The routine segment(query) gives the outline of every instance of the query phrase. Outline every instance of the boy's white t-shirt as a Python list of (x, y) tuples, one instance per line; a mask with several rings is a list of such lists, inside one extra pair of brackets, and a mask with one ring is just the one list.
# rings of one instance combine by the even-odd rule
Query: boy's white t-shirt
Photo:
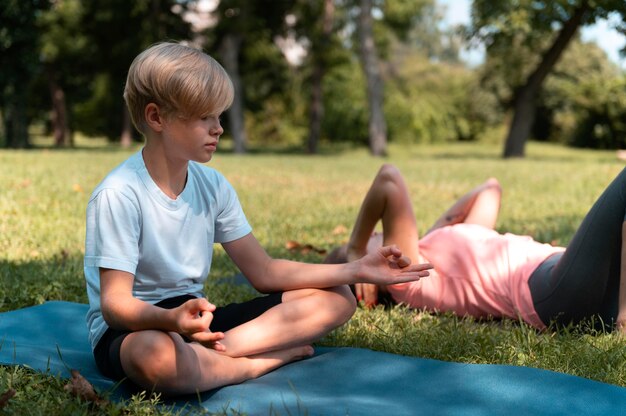
[(235, 191), (223, 175), (211, 168), (195, 162), (189, 162), (187, 181), (183, 192), (174, 200), (165, 195), (151, 178), (147, 170), (140, 151), (129, 158), (105, 177), (92, 194), (87, 207), (86, 238), (84, 269), (90, 306), (87, 316), (90, 343), (94, 349), (108, 327), (102, 316), (100, 308), (100, 285), (99, 268), (108, 268), (124, 271), (134, 275), (133, 296), (153, 304), (163, 299), (186, 294), (203, 296), (203, 286), (209, 272), (213, 253), (213, 244), (233, 241), (251, 233), (251, 228), (245, 216)]

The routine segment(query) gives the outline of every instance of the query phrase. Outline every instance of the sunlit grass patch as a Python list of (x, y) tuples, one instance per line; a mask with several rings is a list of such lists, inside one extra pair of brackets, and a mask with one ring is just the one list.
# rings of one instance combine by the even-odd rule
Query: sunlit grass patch
[[(371, 158), (364, 150), (325, 151), (323, 156), (259, 153), (244, 155), (218, 153), (209, 165), (221, 170), (236, 188), (255, 235), (271, 255), (310, 262), (322, 262), (323, 254), (288, 249), (289, 240), (327, 250), (346, 241), (363, 197), (381, 163), (395, 163), (407, 179), (422, 234), (455, 199), (490, 176), (498, 177), (504, 189), (502, 211), (496, 229), (534, 236), (539, 241), (565, 245), (594, 200), (624, 166), (612, 152), (574, 150), (546, 144), (530, 143), (526, 160), (501, 160), (499, 146), (465, 143), (460, 144), (405, 147), (391, 145), (388, 159)], [(136, 150), (101, 149), (82, 147), (78, 150), (56, 150), (0, 151), (0, 312), (56, 300), (86, 302), (82, 263), (84, 248), (85, 209), (91, 191), (107, 173)], [(446, 314), (432, 315), (400, 307), (359, 310), (348, 324), (330, 334), (319, 345), (353, 346), (406, 355), (460, 362), (520, 365), (549, 369), (626, 386), (626, 343), (615, 334), (590, 334), (577, 328), (540, 333), (522, 323), (511, 321), (478, 321)], [(0, 367), (0, 394), (12, 385), (19, 391), (6, 409), (10, 414), (23, 414), (28, 407), (41, 414), (71, 413), (76, 414), (154, 414), (151, 399), (137, 396), (129, 403), (94, 409), (63, 392), (65, 380), (15, 367)], [(217, 304), (245, 300), (254, 294), (247, 288), (226, 283), (238, 270), (220, 247), (216, 247), (212, 271), (206, 287), (209, 298)]]

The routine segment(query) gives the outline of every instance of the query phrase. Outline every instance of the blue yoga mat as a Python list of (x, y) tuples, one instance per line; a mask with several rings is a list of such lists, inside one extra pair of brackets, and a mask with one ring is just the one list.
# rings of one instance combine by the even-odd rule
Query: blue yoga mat
[[(606, 415), (621, 414), (626, 408), (626, 388), (545, 370), (513, 366), (453, 363), (391, 354), (356, 348), (317, 348), (315, 356), (283, 367), (255, 380), (177, 399), (174, 403), (191, 411), (196, 405), (212, 412), (228, 411), (257, 415), (378, 415), (492, 415), (496, 414), (519, 415)], [(113, 398), (128, 397), (128, 391), (99, 374), (91, 355), (84, 318), (88, 305), (65, 302), (48, 302), (41, 305), (0, 314), (0, 363), (7, 365), (24, 365), (39, 371), (70, 378), (68, 368), (76, 369), (102, 392), (112, 392)]]

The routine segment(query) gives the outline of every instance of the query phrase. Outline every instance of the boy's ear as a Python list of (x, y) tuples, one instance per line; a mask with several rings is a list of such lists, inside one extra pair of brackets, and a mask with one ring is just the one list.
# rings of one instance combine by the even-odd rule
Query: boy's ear
[(164, 115), (162, 114), (158, 105), (154, 103), (149, 103), (145, 108), (144, 112), (144, 116), (146, 124), (149, 128), (153, 130), (159, 132), (163, 130), (164, 124)]

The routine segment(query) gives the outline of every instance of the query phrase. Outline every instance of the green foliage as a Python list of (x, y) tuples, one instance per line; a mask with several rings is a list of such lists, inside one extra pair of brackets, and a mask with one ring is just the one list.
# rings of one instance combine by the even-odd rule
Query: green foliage
[(28, 118), (28, 92), (33, 80), (41, 70), (37, 51), (39, 39), (36, 27), (36, 15), (49, 8), (49, 2), (44, 0), (24, 1), (14, 0), (0, 2), (0, 66), (0, 104), (3, 128), (2, 132), (4, 137), (0, 137), (0, 142), (8, 147), (29, 147), (28, 126), (30, 122)]
[[(88, 136), (96, 137), (105, 134), (110, 138), (120, 134), (119, 123), (114, 123), (109, 114), (120, 114), (122, 102), (121, 99), (122, 96), (120, 91), (112, 86), (111, 74), (101, 73), (93, 77), (89, 85), (89, 89), (91, 93), (88, 99), (78, 102), (73, 106), (74, 120), (74, 127), (79, 131)], [(111, 95), (111, 92), (116, 90), (120, 95)]]
[[(325, 68), (323, 139), (367, 146), (369, 114), (362, 71), (357, 62), (354, 38), (359, 2), (355, 0), (335, 0), (331, 36), (323, 35), (322, 20), (324, 2), (305, 0), (272, 1), (221, 0), (212, 15), (217, 25), (197, 35), (183, 18), (186, 8), (198, 5), (194, 0), (138, 0), (129, 5), (125, 0), (92, 0), (26, 1), (8, 0), (0, 4), (0, 114), (3, 120), (0, 142), (6, 146), (28, 146), (28, 126), (34, 124), (50, 126), (50, 86), (53, 81), (60, 86), (65, 96), (70, 130), (93, 137), (104, 136), (113, 142), (119, 139), (123, 118), (122, 92), (129, 63), (142, 49), (159, 40), (198, 39), (213, 56), (220, 58), (223, 37), (233, 33), (243, 42), (238, 62), (244, 87), (245, 123), (250, 144), (302, 146), (308, 136), (312, 78), (318, 68)], [(390, 140), (409, 143), (483, 139), (491, 131), (502, 128), (513, 94), (535, 68), (557, 30), (581, 1), (563, 0), (548, 2), (525, 0), (490, 1), (474, 0), (472, 9), (473, 23), (468, 32), (487, 43), (488, 61), (478, 70), (460, 67), (458, 53), (464, 41), (453, 29), (440, 29), (441, 12), (434, 0), (373, 0), (374, 27), (385, 86), (385, 112)], [(547, 82), (545, 92), (538, 100), (538, 118), (533, 135), (539, 139), (603, 148), (623, 146), (621, 75), (610, 75), (607, 58), (594, 46), (575, 42)], [(277, 37), (297, 39), (309, 54), (297, 66), (288, 62), (276, 42)], [(617, 0), (591, 1), (593, 8), (585, 23), (625, 10), (624, 2)]]
[(625, 77), (600, 48), (593, 44), (575, 41), (570, 46), (553, 72), (546, 80), (545, 90), (540, 94), (538, 116), (533, 135), (539, 139), (557, 141), (581, 147), (616, 149), (626, 145), (626, 134), (624, 130), (623, 117), (626, 111), (624, 88)]
[[(622, 120), (624, 109), (623, 100), (626, 95), (623, 87), (624, 75), (609, 59), (605, 52), (594, 43), (584, 43), (577, 37), (572, 41), (550, 75), (546, 79), (544, 86), (537, 99), (537, 112), (532, 134), (535, 139), (559, 142), (581, 147), (620, 149), (625, 143)], [(490, 92), (489, 97), (496, 97), (502, 108), (508, 108), (512, 101), (514, 92), (524, 81), (538, 62), (539, 58), (534, 50), (523, 43), (523, 38), (512, 40), (513, 45), (499, 50), (493, 49), (485, 64), (480, 68), (481, 90)], [(546, 48), (547, 40), (543, 40), (541, 48)]]
[(392, 64), (396, 69), (387, 83), (387, 92), (386, 115), (389, 122), (389, 139), (407, 143), (451, 141), (464, 140), (478, 140), (488, 127), (500, 123), (502, 119), (502, 114), (493, 95), (479, 88), (475, 74), (463, 66), (441, 62), (431, 62), (422, 55), (413, 51), (404, 49), (399, 51)]
[[(191, 38), (190, 24), (181, 18), (188, 1), (162, 0), (146, 0), (134, 1), (131, 8), (126, 0), (95, 0), (83, 3), (83, 13), (81, 22), (84, 36), (89, 39), (88, 46), (83, 52), (81, 63), (81, 69), (89, 71), (92, 75), (89, 84), (91, 95), (77, 107), (78, 117), (94, 114), (89, 106), (95, 106), (98, 110), (98, 120), (79, 119), (78, 123), (84, 129), (88, 123), (93, 125), (87, 130), (91, 134), (105, 135), (112, 141), (118, 141), (121, 133), (124, 107), (122, 96), (128, 68), (136, 55), (153, 43), (165, 40), (182, 40)], [(108, 83), (108, 92), (109, 98), (103, 97), (103, 83)]]
[[(401, 39), (405, 39), (408, 35), (411, 29), (418, 23), (424, 23), (420, 18), (423, 13), (425, 8), (433, 8), (435, 3), (431, 0), (388, 0), (383, 2), (380, 8), (382, 12), (385, 24)], [(436, 22), (430, 21), (431, 25)]]
[(334, 67), (325, 77), (323, 87), (325, 112), (323, 122), (324, 136), (333, 141), (344, 141), (366, 145), (368, 141), (368, 112), (364, 76), (359, 63), (355, 60), (348, 60), (342, 65)]
[[(543, 111), (547, 109), (537, 104), (537, 97), (544, 87), (544, 82), (566, 49), (572, 42), (579, 27), (594, 23), (598, 19), (607, 17), (609, 13), (621, 14), (623, 21), (626, 14), (626, 3), (612, 0), (598, 1), (576, 0), (539, 1), (529, 0), (511, 0), (496, 2), (477, 0), (472, 3), (472, 23), (468, 30), (469, 37), (482, 40), (486, 46), (488, 56), (487, 75), (483, 79), (490, 79), (489, 74), (496, 75), (497, 81), (489, 81), (495, 90), (499, 90), (497, 94), (502, 104), (513, 109), (512, 121), (504, 148), (504, 157), (524, 156), (524, 145), (534, 126), (536, 131), (549, 130), (552, 122)], [(606, 130), (595, 121), (581, 120), (578, 137), (594, 132), (604, 138), (585, 140), (588, 144), (599, 141), (606, 145)], [(538, 124), (533, 126), (538, 108), (540, 112)]]
[(511, 45), (513, 39), (523, 39), (524, 46), (535, 47), (542, 43), (545, 37), (553, 34), (557, 30), (571, 17), (575, 10), (585, 4), (589, 5), (589, 10), (583, 18), (582, 25), (594, 24), (598, 19), (605, 18), (611, 13), (626, 14), (626, 4), (619, 0), (597, 0), (593, 1), (581, 0), (558, 0), (546, 1), (524, 0), (503, 0), (495, 2), (488, 0), (474, 0), (472, 4), (472, 23), (467, 34), (483, 39), (487, 45), (489, 51), (490, 46), (505, 45)]
[(575, 146), (606, 149), (621, 149), (626, 147), (626, 76), (621, 78), (605, 79), (592, 78), (580, 85), (580, 94), (575, 97), (573, 107), (579, 110), (580, 120), (570, 137), (569, 142)]

